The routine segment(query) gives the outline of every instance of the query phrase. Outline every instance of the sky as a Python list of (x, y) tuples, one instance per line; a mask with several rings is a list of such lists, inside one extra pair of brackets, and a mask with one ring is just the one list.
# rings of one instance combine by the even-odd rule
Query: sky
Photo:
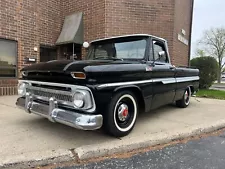
[(219, 27), (224, 26), (225, 28), (225, 0), (193, 0), (195, 1), (194, 8), (193, 19), (192, 38), (192, 53), (191, 51), (192, 58), (195, 53), (197, 47), (197, 43), (196, 43), (203, 35), (204, 30), (211, 29), (209, 28), (215, 27)]

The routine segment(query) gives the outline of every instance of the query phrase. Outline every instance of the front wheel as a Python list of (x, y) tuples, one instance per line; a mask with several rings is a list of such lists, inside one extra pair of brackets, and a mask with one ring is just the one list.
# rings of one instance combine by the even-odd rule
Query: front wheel
[(116, 93), (113, 97), (108, 107), (108, 111), (105, 113), (104, 120), (104, 126), (103, 126), (106, 132), (111, 135), (117, 137), (122, 137), (128, 135), (132, 130), (135, 124), (138, 112), (138, 106), (137, 101), (135, 96), (132, 92), (128, 91), (121, 91), (123, 92)]
[(189, 107), (191, 95), (191, 90), (189, 86), (185, 91), (183, 96), (181, 100), (176, 101), (176, 105), (181, 108), (186, 108), (188, 105)]

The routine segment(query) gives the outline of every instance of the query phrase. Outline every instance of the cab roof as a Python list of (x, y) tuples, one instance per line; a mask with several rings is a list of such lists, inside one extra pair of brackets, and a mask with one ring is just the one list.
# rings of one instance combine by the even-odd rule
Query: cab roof
[(152, 37), (163, 41), (166, 42), (166, 40), (162, 38), (152, 35), (148, 34), (130, 34), (128, 35), (116, 36), (104, 38), (95, 40), (90, 42), (91, 43), (102, 41), (112, 39), (122, 38), (131, 37), (142, 37), (140, 36), (147, 37)]

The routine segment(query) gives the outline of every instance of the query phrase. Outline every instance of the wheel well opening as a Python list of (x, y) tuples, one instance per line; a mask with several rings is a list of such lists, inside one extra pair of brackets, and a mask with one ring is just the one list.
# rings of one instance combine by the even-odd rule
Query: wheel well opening
[(189, 86), (191, 91), (191, 95), (194, 94), (194, 87), (193, 86)]
[(138, 88), (132, 87), (128, 88), (124, 88), (117, 91), (125, 90), (132, 91), (130, 92), (134, 93), (135, 96), (137, 100), (139, 111), (139, 113), (141, 113), (145, 111), (145, 104), (143, 96), (141, 92)]

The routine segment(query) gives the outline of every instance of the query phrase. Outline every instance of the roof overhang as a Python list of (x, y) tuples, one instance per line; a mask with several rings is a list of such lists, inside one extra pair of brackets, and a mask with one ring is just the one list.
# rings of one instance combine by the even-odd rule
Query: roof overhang
[(64, 23), (60, 34), (56, 42), (56, 45), (72, 43), (81, 44), (83, 44), (84, 40), (83, 20), (83, 16), (82, 12), (76, 12), (78, 13), (74, 13), (65, 17)]

